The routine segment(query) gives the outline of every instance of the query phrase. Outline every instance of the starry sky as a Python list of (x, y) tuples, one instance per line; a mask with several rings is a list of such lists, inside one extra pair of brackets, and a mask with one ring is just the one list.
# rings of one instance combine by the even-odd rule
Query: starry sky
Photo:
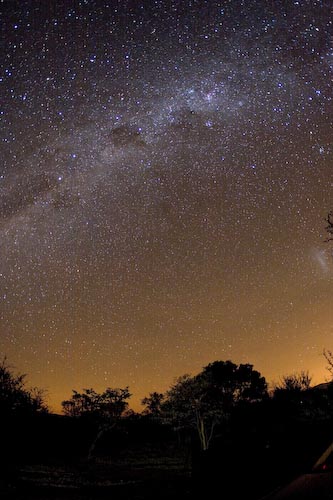
[(0, 351), (17, 370), (28, 374), (29, 383), (48, 389), (50, 407), (60, 412), (60, 402), (70, 396), (72, 389), (130, 386), (133, 408), (140, 409), (139, 400), (153, 390), (165, 391), (179, 374), (198, 372), (205, 364), (218, 359), (252, 363), (271, 383), (294, 371), (309, 370), (316, 384), (328, 377), (323, 349), (333, 349), (333, 245), (325, 242), (325, 218), (333, 203), (333, 0), (2, 0), (1, 64), (0, 271)]

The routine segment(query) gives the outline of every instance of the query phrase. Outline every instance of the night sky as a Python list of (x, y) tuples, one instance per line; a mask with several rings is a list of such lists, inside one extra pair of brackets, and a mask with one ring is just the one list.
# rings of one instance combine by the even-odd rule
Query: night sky
[(1, 68), (0, 271), (0, 351), (18, 371), (27, 373), (29, 383), (48, 389), (50, 406), (59, 412), (61, 401), (82, 388), (131, 387), (133, 408), (139, 409), (139, 400), (153, 390), (165, 391), (180, 374), (198, 372), (203, 366), (216, 359), (252, 363), (271, 383), (286, 374), (308, 369), (316, 384), (328, 377), (323, 349), (333, 349), (333, 245), (325, 242), (325, 218), (333, 203), (333, 1), (299, 0), (205, 0), (2, 0)]

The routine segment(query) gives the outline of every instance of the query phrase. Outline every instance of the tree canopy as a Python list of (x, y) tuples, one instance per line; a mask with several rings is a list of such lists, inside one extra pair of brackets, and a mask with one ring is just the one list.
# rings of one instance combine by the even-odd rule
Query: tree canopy
[(165, 396), (163, 393), (153, 392), (154, 393), (150, 393), (148, 397), (143, 398), (141, 402), (144, 407), (145, 405), (145, 408), (143, 412), (144, 415), (148, 415), (156, 418), (160, 416), (162, 412), (162, 407), (164, 399), (165, 401)]
[(45, 395), (44, 391), (35, 387), (29, 389), (26, 385), (26, 375), (22, 374), (15, 374), (7, 362), (5, 357), (0, 363), (0, 414), (4, 417), (17, 416), (21, 415), (34, 414), (41, 412), (47, 412), (47, 406), (45, 402)]
[(77, 418), (88, 418), (98, 424), (97, 432), (89, 448), (88, 455), (88, 459), (92, 459), (98, 442), (100, 441), (103, 435), (114, 427), (128, 408), (128, 400), (131, 395), (128, 387), (122, 388), (108, 388), (100, 394), (93, 389), (83, 389), (83, 393), (74, 390), (71, 398), (62, 402), (63, 411), (65, 415)]
[(228, 418), (233, 407), (241, 402), (249, 403), (261, 400), (267, 396), (267, 385), (265, 379), (249, 364), (236, 365), (230, 361), (216, 361), (206, 366), (197, 376), (185, 375), (179, 378), (167, 393), (164, 408), (172, 422), (179, 428), (196, 428), (199, 436), (202, 449), (207, 450), (214, 435), (214, 430), (217, 424), (220, 424)]
[(93, 389), (83, 389), (82, 394), (75, 390), (74, 390), (71, 398), (62, 402), (63, 411), (66, 415), (74, 417), (89, 415), (104, 419), (118, 419), (125, 411), (128, 407), (128, 400), (131, 395), (127, 386), (126, 388), (122, 389), (116, 388), (117, 389), (108, 388), (100, 394)]

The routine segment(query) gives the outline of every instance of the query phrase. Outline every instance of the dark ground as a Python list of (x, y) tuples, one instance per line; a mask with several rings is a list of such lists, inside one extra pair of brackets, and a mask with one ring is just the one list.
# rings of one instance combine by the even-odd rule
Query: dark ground
[[(287, 412), (279, 413), (275, 411), (262, 416), (256, 412), (236, 415), (227, 432), (217, 435), (209, 452), (200, 452), (198, 440), (187, 434), (179, 435), (167, 426), (156, 424), (149, 419), (137, 418), (128, 420), (104, 436), (96, 450), (95, 460), (87, 461), (89, 447), (97, 430), (91, 422), (50, 415), (28, 420), (18, 421), (10, 420), (2, 429), (2, 438), (0, 442), (0, 500), (100, 500), (104, 499), (121, 500), (184, 500), (195, 498), (209, 498), (258, 500), (273, 491), (290, 484), (299, 477), (310, 472), (313, 465), (332, 440), (332, 424), (330, 420), (318, 421), (289, 418)], [(322, 490), (321, 485), (315, 477), (312, 483), (318, 492)], [(290, 496), (282, 498), (304, 498)]]
[(67, 465), (34, 465), (22, 466), (16, 470), (10, 482), (3, 481), (0, 490), (0, 497), (4, 500), (86, 500), (111, 498), (115, 500), (122, 499), (140, 500), (157, 498), (162, 499), (183, 499), (190, 498), (191, 488), (190, 471), (182, 470), (170, 463), (162, 464), (151, 464), (115, 465), (111, 463), (99, 463), (83, 463)]

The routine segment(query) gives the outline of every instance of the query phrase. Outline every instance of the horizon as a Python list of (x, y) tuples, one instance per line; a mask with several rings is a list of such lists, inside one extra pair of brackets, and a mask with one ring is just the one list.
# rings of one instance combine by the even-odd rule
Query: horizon
[[(67, 399), (70, 399), (73, 390), (80, 392), (83, 390), (92, 388), (98, 392), (102, 392), (109, 387), (116, 389), (117, 388), (125, 388), (126, 385), (120, 386), (114, 385), (116, 384), (93, 386), (95, 385), (89, 385), (73, 387), (67, 392), (63, 391), (64, 397), (59, 396), (57, 400), (53, 401), (52, 398), (52, 391), (45, 387), (38, 385), (35, 386), (45, 391), (45, 400), (48, 406), (50, 413), (57, 414), (63, 414), (62, 409), (61, 402)], [(273, 390), (275, 385), (279, 384), (284, 376), (299, 373), (303, 371), (308, 373), (311, 379), (311, 387), (315, 387), (323, 383), (332, 382), (332, 377), (329, 373), (327, 367), (324, 367), (323, 375), (313, 375), (310, 371), (305, 368), (298, 372), (295, 371), (281, 374), (278, 378), (271, 379), (267, 379), (264, 374), (253, 365), (254, 370), (258, 370), (265, 379), (267, 384), (268, 392)], [(139, 395), (132, 391), (130, 386), (128, 386), (131, 396), (129, 399), (128, 409), (140, 413), (144, 410), (144, 406), (141, 404), (141, 400), (153, 392), (158, 392), (165, 393), (175, 382), (180, 376), (186, 374), (184, 373), (174, 376), (170, 383), (160, 390), (160, 388), (152, 387), (143, 394)], [(26, 373), (26, 386), (30, 388), (30, 374)], [(205, 367), (203, 366), (198, 371), (188, 374), (193, 376), (200, 372)], [(10, 368), (16, 373), (15, 366), (14, 368), (9, 361)], [(214, 361), (221, 361), (217, 359), (215, 360), (210, 360), (207, 364)], [(325, 363), (324, 355), (322, 360)], [(224, 362), (228, 360), (220, 360)], [(243, 363), (235, 363), (239, 365)], [(234, 362), (232, 359), (230, 361)]]

